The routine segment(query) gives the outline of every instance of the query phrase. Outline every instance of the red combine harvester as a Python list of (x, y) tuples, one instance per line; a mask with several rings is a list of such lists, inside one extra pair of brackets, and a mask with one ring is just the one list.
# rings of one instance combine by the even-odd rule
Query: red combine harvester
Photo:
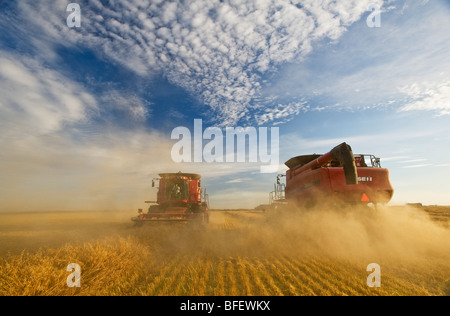
[(138, 216), (131, 219), (136, 223), (141, 224), (145, 222), (166, 221), (185, 221), (206, 224), (209, 222), (208, 204), (208, 197), (205, 190), (204, 195), (200, 180), (201, 176), (197, 174), (177, 172), (179, 173), (163, 173), (159, 174), (160, 178), (156, 178), (152, 180), (152, 187), (155, 187), (155, 181), (159, 181), (159, 186), (157, 194), (157, 201), (145, 201), (145, 203), (155, 204), (149, 207), (147, 213), (143, 213), (142, 209), (138, 209)]
[[(376, 205), (380, 203), (384, 204), (390, 201), (393, 195), (393, 189), (390, 182), (388, 169), (381, 168), (380, 159), (372, 155), (363, 154), (354, 156), (350, 146), (343, 142), (324, 155), (305, 155), (292, 158), (285, 163), (288, 168), (286, 175), (278, 175), (275, 189), (270, 195), (270, 203), (272, 207), (288, 204), (293, 204), (302, 207), (311, 207), (319, 204), (332, 202), (367, 205), (369, 203)], [(280, 183), (280, 177), (286, 177), (286, 185)]]

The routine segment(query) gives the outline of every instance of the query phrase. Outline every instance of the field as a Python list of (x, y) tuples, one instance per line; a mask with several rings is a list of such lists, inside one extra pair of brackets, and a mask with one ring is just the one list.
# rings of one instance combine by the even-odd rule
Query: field
[[(151, 223), (135, 228), (129, 219), (135, 213), (125, 212), (59, 212), (0, 214), (0, 295), (75, 295), (230, 296), (377, 295), (450, 295), (450, 207), (421, 207), (389, 206), (376, 210), (360, 210), (352, 209), (338, 210), (326, 209), (296, 213), (274, 214), (270, 212), (219, 210), (211, 211), (211, 222), (206, 229), (197, 229), (182, 223)], [(381, 287), (369, 287), (366, 280), (371, 272), (366, 270), (369, 263), (377, 263), (381, 268)], [(66, 282), (71, 272), (66, 269), (70, 263), (77, 263), (81, 268), (81, 287), (68, 287)]]

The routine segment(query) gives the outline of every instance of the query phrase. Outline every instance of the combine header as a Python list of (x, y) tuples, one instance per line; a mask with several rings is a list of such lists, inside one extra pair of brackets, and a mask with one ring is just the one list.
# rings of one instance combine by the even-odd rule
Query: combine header
[[(310, 207), (325, 202), (341, 202), (354, 204), (383, 203), (389, 202), (393, 195), (393, 189), (390, 183), (388, 170), (381, 167), (379, 158), (368, 154), (353, 155), (351, 147), (344, 142), (324, 155), (305, 155), (292, 158), (284, 164), (289, 168), (285, 175), (278, 175), (275, 191), (271, 192), (270, 201), (272, 207), (291, 203), (299, 206)], [(286, 177), (286, 185), (280, 183), (280, 177)]]
[(157, 194), (157, 201), (145, 201), (145, 203), (154, 204), (149, 206), (147, 213), (143, 213), (142, 209), (138, 209), (138, 216), (131, 218), (135, 223), (140, 224), (145, 222), (166, 221), (186, 221), (204, 224), (209, 223), (208, 202), (208, 198), (207, 194), (203, 192), (200, 181), (201, 176), (197, 174), (177, 172), (179, 173), (163, 173), (159, 174), (160, 178), (156, 178), (152, 180), (152, 187), (154, 187), (156, 181), (159, 181), (159, 186)]

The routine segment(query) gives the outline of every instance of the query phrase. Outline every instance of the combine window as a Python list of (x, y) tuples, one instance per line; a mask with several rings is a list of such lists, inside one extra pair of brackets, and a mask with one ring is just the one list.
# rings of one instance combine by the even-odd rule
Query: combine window
[(189, 185), (188, 180), (184, 180), (179, 179), (170, 181), (166, 187), (165, 195), (167, 200), (187, 200), (189, 195)]
[(377, 168), (381, 168), (380, 159), (374, 156), (375, 155), (366, 154), (363, 154), (359, 155), (354, 155), (355, 159), (355, 163), (357, 167), (362, 167)]
[[(354, 155), (356, 168), (357, 167), (358, 167), (379, 168), (381, 168), (380, 159), (370, 154), (357, 154), (359, 155)], [(342, 167), (341, 163), (338, 161), (334, 161), (334, 160), (324, 166), (327, 167)]]

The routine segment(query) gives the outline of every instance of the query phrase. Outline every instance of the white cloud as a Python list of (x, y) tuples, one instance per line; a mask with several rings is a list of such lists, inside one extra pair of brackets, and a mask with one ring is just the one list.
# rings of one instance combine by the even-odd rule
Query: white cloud
[(146, 103), (142, 99), (135, 95), (129, 95), (126, 93), (122, 93), (116, 90), (106, 91), (100, 98), (103, 105), (108, 108), (108, 110), (112, 109), (118, 111), (125, 114), (129, 118), (133, 121), (145, 121), (150, 115), (150, 111), (148, 102)]
[(238, 178), (231, 180), (225, 182), (229, 184), (238, 183), (240, 183), (251, 180), (247, 178)]
[[(339, 42), (334, 46), (322, 45), (315, 50), (315, 54), (307, 57), (303, 63), (289, 65), (281, 68), (275, 79), (261, 89), (264, 97), (276, 96), (287, 104), (299, 99), (306, 100), (310, 106), (309, 110), (340, 110), (363, 111), (370, 109), (399, 110), (405, 111), (418, 110), (428, 110), (439, 115), (448, 114), (448, 93), (450, 64), (449, 45), (450, 39), (449, 34), (448, 6), (440, 2), (430, 2), (425, 6), (421, 3), (410, 3), (404, 12), (389, 6), (390, 2), (385, 3), (388, 7), (381, 12), (382, 26), (378, 28), (370, 28), (362, 23), (355, 26), (347, 33), (339, 38)], [(432, 20), (434, 23), (416, 23), (420, 20)]]
[[(213, 0), (209, 1), (195, 0), (186, 2), (176, 1), (154, 1), (150, 3), (139, 1), (115, 1), (104, 7), (98, 0), (91, 6), (82, 8), (82, 27), (76, 30), (66, 27), (60, 15), (70, 1), (60, 0), (56, 6), (54, 2), (23, 2), (19, 4), (28, 20), (43, 28), (47, 38), (64, 45), (85, 45), (95, 50), (100, 50), (110, 58), (143, 76), (163, 73), (171, 82), (184, 88), (210, 107), (215, 118), (224, 125), (232, 125), (241, 119), (252, 120), (277, 118), (280, 110), (275, 106), (273, 115), (266, 113), (271, 104), (260, 104), (256, 101), (260, 95), (261, 76), (282, 63), (298, 61), (312, 50), (312, 43), (323, 38), (338, 39), (349, 25), (360, 19), (371, 3), (381, 4), (382, 0), (346, 1), (293, 1), (281, 0), (223, 1)], [(289, 111), (295, 114), (295, 107), (284, 112), (283, 121)]]
[(438, 113), (438, 115), (450, 115), (450, 80), (442, 82), (429, 82), (415, 83), (411, 85), (403, 87), (399, 90), (403, 93), (409, 96), (411, 100), (407, 104), (400, 108), (400, 111), (434, 111)]
[(22, 135), (23, 133), (44, 134), (60, 130), (64, 125), (84, 121), (87, 117), (87, 112), (93, 110), (97, 107), (95, 98), (84, 90), (81, 86), (52, 70), (47, 69), (32, 59), (23, 57), (20, 61), (11, 55), (0, 53), (0, 115), (2, 119), (1, 131), (3, 135)]
[(275, 125), (280, 124), (288, 121), (298, 114), (302, 111), (307, 111), (309, 108), (306, 101), (301, 101), (297, 102), (293, 102), (286, 104), (278, 104), (277, 106), (273, 107), (266, 108), (263, 112), (263, 114), (257, 115), (257, 120), (261, 125), (272, 122), (277, 122), (273, 124)]
[[(99, 101), (79, 84), (53, 70), (48, 69), (36, 61), (24, 56), (13, 56), (0, 51), (0, 189), (1, 211), (65, 209), (124, 207), (124, 203), (132, 203), (130, 197), (134, 197), (139, 193), (128, 192), (131, 187), (141, 193), (146, 187), (143, 180), (157, 166), (162, 167), (167, 165), (167, 158), (158, 164), (158, 159), (165, 153), (170, 154), (170, 144), (161, 136), (155, 133), (142, 132), (134, 130), (127, 133), (119, 129), (97, 124), (92, 121), (100, 110)], [(109, 103), (116, 103), (110, 107), (128, 112), (138, 120), (143, 115), (141, 102), (128, 96), (127, 100), (117, 92), (112, 91), (109, 97)]]

